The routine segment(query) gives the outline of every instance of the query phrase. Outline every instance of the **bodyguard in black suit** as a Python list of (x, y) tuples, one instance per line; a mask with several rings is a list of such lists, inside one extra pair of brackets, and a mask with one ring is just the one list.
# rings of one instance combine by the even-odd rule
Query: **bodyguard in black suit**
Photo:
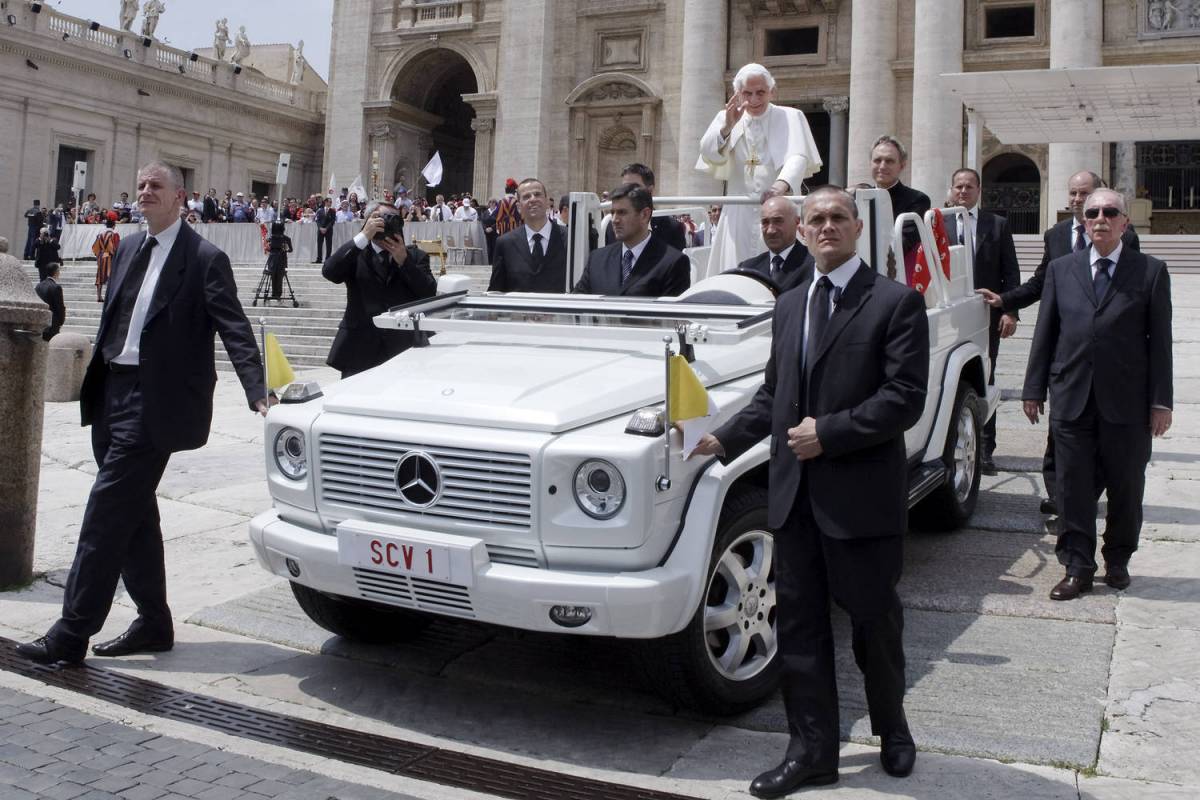
[(813, 261), (804, 245), (797, 240), (798, 217), (795, 203), (783, 197), (778, 196), (767, 199), (760, 208), (762, 236), (767, 251), (738, 264), (738, 269), (756, 271), (769, 277), (779, 288), (779, 295), (807, 280), (813, 275)]
[(517, 196), (523, 224), (498, 238), (496, 242), (488, 291), (562, 293), (566, 291), (566, 270), (567, 248), (565, 230), (549, 217), (549, 201), (544, 184), (537, 178), (527, 178), (517, 186)]
[(573, 289), (574, 293), (658, 297), (679, 295), (690, 286), (690, 261), (686, 255), (650, 234), (649, 225), (653, 208), (652, 197), (647, 190), (634, 184), (626, 184), (612, 192), (612, 226), (620, 242), (592, 252), (582, 276)]
[(324, 256), (332, 255), (333, 228), (336, 221), (336, 212), (332, 206), (332, 200), (326, 197), (315, 215), (315, 223), (317, 227), (317, 246), (315, 258), (313, 263), (322, 263)]
[[(961, 232), (957, 215), (947, 220), (947, 234), (952, 245), (971, 237), (974, 247), (974, 286), (1000, 293), (1016, 287), (1020, 284), (1020, 273), (1012, 233), (1005, 218), (978, 208), (980, 196), (980, 176), (974, 169), (961, 168), (952, 175), (951, 193), (956, 204), (968, 208), (967, 223), (972, 231), (968, 236)], [(1016, 312), (1006, 313), (993, 307), (989, 322), (989, 384), (993, 386), (1000, 339), (1010, 337), (1015, 330), (1018, 319)], [(996, 474), (993, 456), (996, 445), (996, 420), (994, 414), (985, 424), (983, 434), (983, 456), (980, 470), (985, 474)]]
[(435, 296), (437, 283), (431, 272), (428, 254), (414, 246), (405, 247), (402, 236), (382, 237), (387, 217), (399, 217), (399, 212), (393, 206), (375, 201), (367, 206), (365, 227), (351, 240), (345, 243), (326, 260), (322, 269), (323, 276), (332, 282), (347, 285), (347, 306), (327, 359), (329, 365), (339, 370), (344, 378), (377, 366), (412, 346), (414, 339), (414, 332), (381, 329), (374, 326), (373, 317), (394, 306)]
[(17, 648), (21, 655), (39, 662), (82, 662), (89, 638), (101, 629), (110, 609), (119, 577), (137, 607), (138, 617), (124, 634), (92, 649), (100, 656), (168, 650), (173, 646), (173, 626), (166, 595), (162, 539), (155, 490), (172, 452), (201, 447), (209, 435), (215, 379), (213, 333), (219, 333), (244, 389), (249, 407), (265, 414), (268, 406), (260, 356), (254, 335), (237, 298), (232, 270), (227, 256), (179, 221), (178, 210), (186, 199), (179, 169), (156, 161), (138, 171), (138, 200), (149, 230), (124, 238), (119, 247), (91, 361), (81, 389), (82, 422), (91, 425), (93, 449), (99, 467), (82, 521), (77, 549), (65, 589), (62, 615), (45, 636)]
[[(686, 232), (682, 223), (673, 216), (652, 216), (650, 224), (651, 233), (670, 246), (680, 251), (687, 247)], [(654, 171), (644, 164), (634, 162), (623, 167), (621, 178), (622, 184), (631, 183), (641, 186), (653, 195), (655, 183)], [(605, 246), (615, 243), (617, 237), (611, 223), (605, 234)]]
[(1051, 427), (1055, 438), (1060, 519), (1056, 552), (1067, 574), (1049, 595), (1056, 600), (1070, 600), (1091, 589), (1096, 568), (1097, 465), (1108, 502), (1102, 554), (1106, 565), (1105, 583), (1120, 590), (1130, 583), (1128, 563), (1139, 543), (1146, 465), (1151, 455), (1151, 437), (1163, 435), (1171, 425), (1173, 399), (1170, 277), (1164, 263), (1123, 245), (1121, 236), (1127, 223), (1123, 197), (1112, 190), (1098, 189), (1087, 198), (1084, 215), (1091, 248), (1052, 261), (1048, 267), (1022, 395), (1026, 416), (1036, 424), (1049, 391)]
[(65, 321), (66, 312), (62, 289), (57, 282), (59, 271), (59, 265), (55, 263), (50, 265), (48, 275), (36, 285), (35, 290), (38, 295), (50, 308), (52, 315), (51, 323), (43, 330), (42, 337), (44, 341), (48, 341), (57, 335)]
[[(1044, 232), (1044, 249), (1041, 261), (1028, 281), (1014, 288), (1009, 288), (1002, 293), (989, 287), (976, 290), (992, 308), (1013, 314), (1041, 299), (1047, 266), (1051, 261), (1076, 251), (1089, 249), (1091, 243), (1084, 225), (1083, 208), (1088, 196), (1103, 185), (1101, 178), (1093, 172), (1083, 171), (1072, 176), (1068, 181), (1069, 208), (1073, 218), (1061, 221)], [(1041, 504), (1042, 513), (1057, 514), (1055, 448), (1052, 431), (1048, 430), (1042, 470), (1047, 497)], [(1124, 246), (1140, 251), (1139, 237), (1129, 224), (1121, 237)]]
[(833, 186), (811, 192), (804, 204), (804, 233), (815, 258), (815, 277), (778, 299), (773, 325), (772, 351), (761, 387), (747, 408), (702, 440), (696, 452), (731, 461), (770, 434), (768, 525), (775, 530), (779, 651), (783, 670), (783, 691), (791, 738), (783, 763), (755, 779), (749, 790), (757, 797), (778, 797), (804, 785), (830, 784), (838, 779), (839, 721), (829, 596), (851, 614), (854, 657), (864, 674), (873, 734), (881, 736), (881, 763), (888, 773), (901, 778), (912, 771), (916, 750), (904, 714), (903, 612), (895, 589), (902, 567), (902, 538), (907, 522), (907, 462), (903, 433), (922, 415), (928, 375), (929, 339), (924, 302), (918, 293), (877, 273), (854, 254), (861, 224), (851, 195)]

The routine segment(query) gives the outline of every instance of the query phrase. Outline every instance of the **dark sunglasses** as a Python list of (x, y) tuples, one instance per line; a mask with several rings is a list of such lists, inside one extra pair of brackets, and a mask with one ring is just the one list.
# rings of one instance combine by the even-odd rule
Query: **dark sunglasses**
[(1084, 217), (1088, 219), (1095, 219), (1099, 217), (1102, 212), (1105, 219), (1113, 219), (1124, 214), (1120, 209), (1109, 206), (1104, 207), (1093, 207), (1089, 208), (1084, 211)]

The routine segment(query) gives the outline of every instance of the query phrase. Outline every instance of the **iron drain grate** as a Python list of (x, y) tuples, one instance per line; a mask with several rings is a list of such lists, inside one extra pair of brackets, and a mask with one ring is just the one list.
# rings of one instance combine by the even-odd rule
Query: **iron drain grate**
[(686, 796), (583, 778), (288, 716), (189, 692), (99, 667), (60, 668), (35, 664), (15, 654), (15, 642), (0, 636), (0, 669), (156, 716), (172, 719), (233, 735), (433, 783), (522, 800), (695, 800)]

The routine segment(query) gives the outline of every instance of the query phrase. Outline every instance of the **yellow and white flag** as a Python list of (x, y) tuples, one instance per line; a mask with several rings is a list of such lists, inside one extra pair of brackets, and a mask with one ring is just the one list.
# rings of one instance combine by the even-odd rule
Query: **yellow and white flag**
[(266, 333), (265, 338), (265, 356), (266, 379), (267, 389), (276, 390), (294, 381), (295, 375), (274, 333)]
[(715, 422), (719, 409), (683, 355), (673, 355), (670, 360), (669, 375), (669, 392), (668, 423), (678, 423), (682, 434), (682, 455), (684, 459), (688, 458), (702, 436), (710, 430)]

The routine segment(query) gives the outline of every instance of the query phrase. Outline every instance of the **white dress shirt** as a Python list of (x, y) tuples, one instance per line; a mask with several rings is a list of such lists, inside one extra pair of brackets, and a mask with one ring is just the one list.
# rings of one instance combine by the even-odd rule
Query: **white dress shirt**
[(1091, 266), (1091, 272), (1093, 281), (1098, 271), (1097, 262), (1102, 258), (1107, 258), (1112, 262), (1108, 270), (1110, 281), (1115, 278), (1115, 270), (1123, 248), (1123, 242), (1118, 238), (1117, 245), (1109, 255), (1105, 256), (1100, 255), (1093, 244), (1090, 249), (1089, 254), (1089, 262)]
[(540, 234), (542, 237), (541, 242), (542, 252), (544, 256), (548, 249), (549, 240), (552, 230), (552, 224), (548, 217), (547, 221), (541, 229), (535, 231), (527, 225), (524, 226), (528, 245), (530, 253), (532, 253), (534, 243), (533, 238), (534, 234)]
[(622, 265), (624, 261), (625, 252), (633, 252), (633, 264), (635, 268), (642, 253), (648, 244), (652, 234), (647, 230), (647, 236), (640, 242), (632, 247), (628, 247), (622, 244)]
[[(835, 298), (844, 290), (862, 262), (860, 256), (854, 255), (848, 260), (827, 274), (834, 288), (829, 294), (830, 313), (831, 320), (837, 306)], [(805, 309), (809, 307), (818, 282), (822, 275), (819, 269), (814, 268), (813, 280), (809, 287), (805, 300)], [(806, 311), (802, 341), (802, 359), (806, 357), (808, 340), (810, 316)]]
[(152, 238), (158, 240), (156, 246), (152, 249), (148, 266), (131, 315), (124, 348), (112, 362), (124, 365), (135, 366), (139, 364), (140, 340), (149, 307), (153, 298), (163, 268), (178, 235), (182, 222), (177, 219), (173, 224)]

